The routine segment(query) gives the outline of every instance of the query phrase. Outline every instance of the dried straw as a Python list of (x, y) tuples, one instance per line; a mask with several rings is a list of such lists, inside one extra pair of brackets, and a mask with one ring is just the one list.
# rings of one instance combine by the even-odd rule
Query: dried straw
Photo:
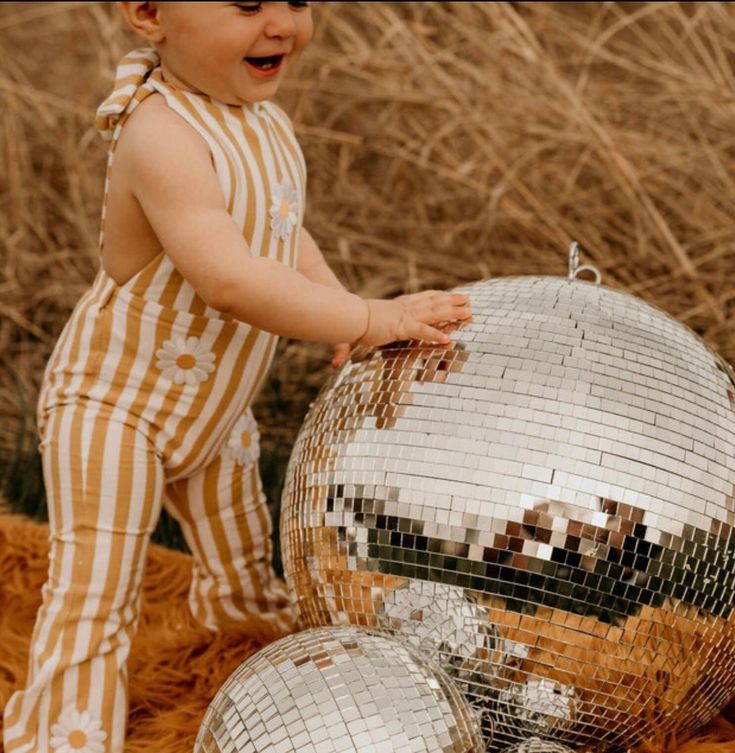
[[(280, 97), (295, 121), (310, 169), (308, 225), (346, 285), (364, 295), (379, 296), (509, 274), (564, 274), (567, 245), (576, 238), (603, 273), (603, 283), (643, 296), (691, 326), (731, 361), (735, 361), (735, 289), (730, 281), (735, 262), (735, 6), (725, 3), (332, 3), (317, 4), (315, 40)], [(43, 365), (69, 311), (95, 273), (104, 148), (93, 131), (93, 110), (108, 90), (116, 60), (135, 43), (123, 30), (110, 3), (69, 2), (0, 4), (0, 263), (0, 464), (33, 448), (32, 413)], [(327, 350), (320, 347), (286, 341), (256, 409), (265, 427), (265, 457), (275, 489), (300, 419), (325, 374)]]

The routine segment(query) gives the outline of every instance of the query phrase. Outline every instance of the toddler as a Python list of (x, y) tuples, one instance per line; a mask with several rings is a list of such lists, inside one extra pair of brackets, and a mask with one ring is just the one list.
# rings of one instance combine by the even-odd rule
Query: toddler
[(254, 613), (288, 631), (294, 626), (285, 588), (271, 570), (271, 523), (258, 476), (258, 431), (249, 406), (267, 371), (279, 335), (335, 344), (334, 366), (344, 362), (353, 343), (377, 345), (409, 337), (444, 345), (450, 340), (437, 326), (470, 318), (467, 296), (434, 290), (389, 300), (366, 300), (344, 290), (301, 223), (304, 215), (306, 168), (288, 117), (270, 100), (312, 36), (311, 8), (304, 2), (120, 2), (126, 24), (149, 44), (127, 55), (119, 65), (113, 93), (98, 109), (98, 127), (110, 145), (101, 225), (99, 274), (74, 310), (48, 363), (39, 400), (38, 415), (51, 540), (49, 573), (32, 638), (26, 685), (9, 699), (4, 716), (5, 753), (122, 753), (127, 713), (126, 659), (139, 616), (140, 588), (149, 537), (163, 504), (179, 522), (194, 557), (190, 604), (194, 616), (211, 630), (222, 630)]

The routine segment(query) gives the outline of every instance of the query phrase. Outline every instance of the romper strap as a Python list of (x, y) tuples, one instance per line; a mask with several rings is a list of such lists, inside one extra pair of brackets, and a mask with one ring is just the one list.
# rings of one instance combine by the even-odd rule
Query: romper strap
[(109, 144), (102, 205), (99, 239), (99, 249), (100, 255), (103, 247), (106, 212), (112, 166), (118, 139), (126, 120), (143, 100), (155, 91), (150, 82), (151, 74), (159, 69), (160, 59), (154, 48), (142, 48), (133, 51), (124, 56), (118, 65), (112, 92), (100, 105), (96, 114), (96, 127), (101, 137)]
[(96, 126), (102, 138), (106, 141), (116, 141), (116, 131), (126, 113), (130, 114), (140, 102), (153, 91), (147, 84), (149, 76), (160, 63), (160, 58), (153, 48), (147, 47), (132, 51), (123, 57), (117, 68), (113, 90), (98, 108), (96, 115)]

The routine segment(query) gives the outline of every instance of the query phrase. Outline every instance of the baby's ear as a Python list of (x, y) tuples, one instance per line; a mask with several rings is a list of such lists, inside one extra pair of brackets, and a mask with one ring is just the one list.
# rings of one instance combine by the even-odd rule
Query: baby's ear
[(134, 2), (122, 1), (117, 4), (125, 22), (132, 31), (152, 44), (160, 43), (164, 38), (161, 3), (157, 2)]

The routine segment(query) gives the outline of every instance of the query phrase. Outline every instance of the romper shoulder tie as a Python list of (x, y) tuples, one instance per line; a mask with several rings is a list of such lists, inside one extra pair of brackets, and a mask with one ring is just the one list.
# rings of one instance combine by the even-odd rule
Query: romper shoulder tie
[(157, 52), (153, 48), (147, 47), (132, 51), (123, 57), (117, 68), (112, 92), (102, 103), (96, 111), (96, 127), (104, 141), (113, 141), (116, 128), (125, 113), (135, 108), (139, 102), (141, 96), (135, 97), (137, 91), (146, 84), (151, 74), (160, 64), (160, 59)]

